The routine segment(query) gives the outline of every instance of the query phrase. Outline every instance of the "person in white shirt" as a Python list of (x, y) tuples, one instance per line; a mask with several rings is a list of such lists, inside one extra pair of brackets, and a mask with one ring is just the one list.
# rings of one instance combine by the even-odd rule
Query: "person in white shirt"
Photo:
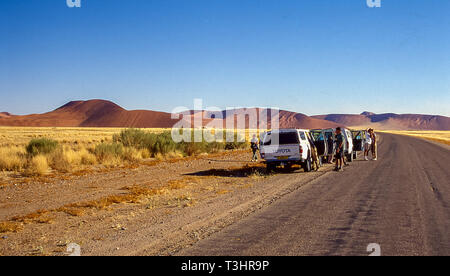
[(371, 150), (371, 146), (372, 142), (371, 136), (369, 132), (369, 130), (368, 129), (365, 133), (364, 146), (364, 158), (367, 162), (369, 160), (368, 158), (370, 150)]

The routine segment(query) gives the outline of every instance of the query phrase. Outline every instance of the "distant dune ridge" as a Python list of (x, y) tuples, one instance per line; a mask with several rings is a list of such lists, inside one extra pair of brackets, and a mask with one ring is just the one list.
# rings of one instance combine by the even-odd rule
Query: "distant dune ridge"
[(450, 130), (450, 119), (449, 117), (434, 115), (406, 114), (397, 114), (391, 113), (381, 114), (377, 114), (369, 112), (364, 112), (360, 115), (342, 114), (335, 114), (312, 116), (314, 118), (331, 121), (339, 124), (356, 127), (371, 127), (382, 130)]
[(11, 114), (7, 112), (0, 112), (0, 118), (7, 118), (11, 116)]
[[(183, 120), (185, 126), (193, 125), (194, 119), (194, 114), (199, 114), (193, 111), (188, 111), (182, 114), (179, 119), (172, 119), (172, 114), (168, 113), (145, 110), (135, 110), (129, 111), (112, 102), (103, 100), (90, 100), (88, 101), (73, 101), (68, 103), (53, 111), (42, 114), (36, 114), (21, 116), (7, 116), (6, 113), (0, 117), (0, 126), (19, 126), (42, 127), (124, 127), (147, 128), (172, 128), (178, 121)], [(339, 125), (333, 122), (314, 118), (298, 113), (286, 111), (279, 111), (280, 123), (280, 127), (285, 128), (310, 128), (335, 127)], [(265, 112), (269, 118), (273, 115), (265, 109), (255, 108), (244, 108), (234, 110), (230, 112), (221, 111), (217, 112), (203, 111), (203, 124), (205, 125), (215, 121), (218, 127), (227, 125), (221, 120), (234, 115), (236, 127), (238, 118), (246, 118), (244, 127), (249, 127), (248, 114), (256, 114), (258, 119), (261, 112)]]
[[(236, 109), (231, 112), (220, 111), (216, 112), (208, 111), (187, 111), (177, 119), (172, 119), (170, 113), (145, 110), (127, 110), (112, 102), (103, 100), (91, 100), (87, 101), (72, 101), (49, 113), (18, 116), (4, 112), (0, 113), (0, 126), (59, 127), (121, 127), (150, 128), (171, 128), (182, 119), (185, 126), (192, 125), (195, 113), (202, 112), (203, 124), (214, 124), (218, 127), (227, 125), (221, 120), (235, 116), (235, 126), (239, 118), (246, 118), (244, 127), (251, 127), (248, 122), (249, 116), (259, 116), (264, 113), (270, 118), (273, 114), (266, 109), (256, 108), (248, 108)], [(450, 130), (450, 118), (442, 116), (408, 114), (404, 115), (390, 114), (376, 114), (369, 112), (365, 112), (359, 115), (332, 114), (328, 115), (309, 116), (291, 111), (279, 110), (279, 124), (281, 128), (303, 128), (307, 129), (320, 128), (333, 128), (339, 126), (351, 126), (366, 127), (370, 126), (379, 129), (414, 130)]]

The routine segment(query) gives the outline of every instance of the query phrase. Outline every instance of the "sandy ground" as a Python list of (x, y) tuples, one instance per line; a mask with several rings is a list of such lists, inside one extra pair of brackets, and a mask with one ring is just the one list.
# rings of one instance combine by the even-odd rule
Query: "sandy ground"
[[(306, 174), (301, 170), (290, 172), (281, 170), (267, 175), (263, 164), (247, 162), (251, 153), (240, 151), (231, 153), (221, 154), (171, 162), (163, 162), (131, 168), (116, 169), (105, 172), (94, 172), (83, 175), (76, 175), (44, 178), (28, 182), (12, 180), (0, 187), (0, 222), (20, 228), (15, 232), (0, 233), (0, 255), (65, 255), (67, 244), (76, 243), (81, 246), (83, 255), (171, 255), (222, 229), (227, 226), (272, 203), (277, 199), (331, 170), (331, 167), (322, 168), (320, 172)], [(131, 191), (143, 189), (144, 193), (127, 198)]]

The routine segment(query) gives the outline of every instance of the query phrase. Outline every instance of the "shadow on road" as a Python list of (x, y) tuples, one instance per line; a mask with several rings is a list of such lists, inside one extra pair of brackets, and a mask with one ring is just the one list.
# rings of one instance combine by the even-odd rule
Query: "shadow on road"
[(186, 174), (184, 175), (191, 176), (208, 176), (229, 177), (236, 178), (240, 177), (244, 178), (254, 176), (267, 176), (271, 175), (275, 173), (282, 173), (291, 174), (297, 170), (294, 168), (285, 168), (281, 169), (281, 168), (275, 170), (271, 172), (268, 172), (264, 164), (252, 164), (250, 165), (248, 164), (242, 167), (226, 169), (212, 169)]

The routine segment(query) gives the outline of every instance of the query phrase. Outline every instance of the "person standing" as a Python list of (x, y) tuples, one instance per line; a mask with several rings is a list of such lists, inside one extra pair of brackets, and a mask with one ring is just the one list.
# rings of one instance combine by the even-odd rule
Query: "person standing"
[(315, 146), (314, 141), (310, 134), (308, 134), (308, 139), (310, 144), (311, 150), (311, 157), (313, 162), (313, 166), (314, 166), (316, 171), (318, 171), (320, 169), (320, 165), (318, 153), (316, 145)]
[(343, 150), (344, 152), (344, 138), (340, 127), (339, 127), (337, 128), (336, 129), (336, 164), (335, 171), (343, 171), (343, 167), (344, 159), (343, 160), (344, 155)]
[(251, 162), (256, 162), (258, 161), (258, 157), (257, 153), (259, 148), (259, 142), (256, 136), (257, 135), (253, 135), (253, 137), (251, 141), (251, 145), (252, 153), (253, 153)]
[(364, 138), (364, 160), (368, 161), (369, 152), (371, 151), (371, 147), (372, 141), (370, 133), (370, 129), (368, 129), (368, 130), (364, 132), (365, 137)]
[(372, 144), (371, 145), (372, 160), (375, 161), (377, 161), (377, 136), (374, 131), (374, 129), (370, 129), (369, 131)]
[(327, 138), (328, 148), (327, 162), (330, 164), (334, 163), (333, 162), (333, 157), (335, 149), (334, 146), (333, 136), (332, 132), (327, 132), (326, 134)]

